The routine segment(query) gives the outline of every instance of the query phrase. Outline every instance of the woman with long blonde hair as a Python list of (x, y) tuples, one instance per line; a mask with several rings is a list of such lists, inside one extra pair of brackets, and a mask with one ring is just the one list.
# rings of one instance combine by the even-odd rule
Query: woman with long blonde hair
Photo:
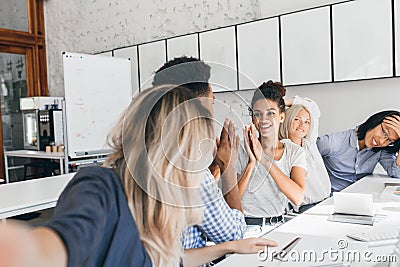
[(255, 253), (267, 245), (276, 245), (267, 239), (253, 239), (227, 242), (210, 248), (189, 250), (184, 256), (181, 237), (186, 227), (201, 220), (203, 204), (200, 197), (203, 170), (209, 166), (214, 145), (213, 130), (209, 113), (188, 89), (171, 86), (161, 86), (146, 90), (134, 99), (110, 136), (110, 144), (113, 150), (106, 163), (107, 167), (83, 167), (74, 177), (60, 196), (53, 217), (42, 226), (31, 228), (22, 225), (9, 223), (0, 227), (0, 266), (16, 267), (96, 266), (163, 266), (196, 265), (203, 264), (226, 253)]
[(329, 197), (331, 185), (328, 174), (321, 156), (319, 153), (316, 142), (318, 135), (318, 127), (320, 115), (320, 111), (318, 105), (310, 99), (296, 96), (285, 100), (285, 105), (289, 107), (285, 112), (286, 112), (285, 120), (281, 125), (279, 132), (279, 139), (289, 139), (296, 144), (300, 146), (304, 149), (307, 164), (306, 187), (304, 199), (301, 205), (293, 206), (295, 212), (301, 213), (312, 207), (328, 197)]
[[(113, 166), (118, 174), (122, 179), (129, 207), (137, 225), (141, 239), (152, 260), (153, 264), (157, 266), (178, 266), (183, 251), (181, 241), (181, 235), (186, 226), (201, 222), (201, 202), (199, 188), (202, 178), (202, 170), (208, 167), (209, 163), (202, 155), (211, 155), (213, 147), (213, 131), (209, 111), (202, 106), (187, 89), (177, 87), (172, 89), (170, 85), (163, 88), (151, 89), (141, 94), (137, 100), (138, 105), (131, 106), (111, 134), (110, 144), (115, 152), (108, 157), (107, 165)], [(201, 151), (199, 147), (193, 144), (199, 144), (205, 140), (209, 140), (209, 150)]]

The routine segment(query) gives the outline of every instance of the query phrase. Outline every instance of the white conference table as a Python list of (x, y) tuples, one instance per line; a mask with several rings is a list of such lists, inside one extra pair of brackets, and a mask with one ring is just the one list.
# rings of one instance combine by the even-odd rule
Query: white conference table
[(54, 207), (62, 191), (75, 174), (75, 173), (61, 175), (48, 177), (0, 185), (0, 219), (2, 219), (4, 224), (6, 218), (27, 213), (41, 210)]
[[(376, 266), (377, 262), (372, 262), (378, 257), (388, 256), (393, 252), (394, 246), (368, 247), (367, 243), (355, 241), (345, 236), (350, 233), (373, 232), (381, 232), (400, 228), (400, 197), (381, 199), (381, 193), (384, 189), (385, 182), (395, 182), (400, 183), (400, 179), (396, 179), (390, 178), (386, 175), (374, 174), (363, 178), (347, 188), (342, 192), (363, 193), (369, 193), (373, 195), (373, 203), (376, 214), (375, 220), (373, 226), (346, 223), (331, 222), (326, 219), (334, 212), (333, 199), (329, 198), (318, 205), (269, 232), (264, 237), (277, 241), (279, 245), (277, 248), (270, 248), (269, 254), (273, 251), (277, 251), (299, 235), (302, 239), (293, 250), (294, 257), (284, 262), (275, 259), (271, 261), (271, 254), (268, 259), (264, 261), (260, 259), (258, 254), (246, 255), (241, 255), (237, 254), (229, 256), (223, 261), (216, 265), (217, 267), (232, 266), (339, 266), (343, 265), (333, 265), (342, 262), (328, 257), (324, 257), (324, 261), (307, 261), (295, 257), (298, 255), (304, 256), (310, 250), (314, 251), (317, 256), (321, 257), (324, 250), (336, 251), (339, 256), (347, 255), (353, 252), (359, 252), (361, 258), (359, 262), (354, 262), (350, 265), (343, 266)], [(370, 253), (369, 258), (371, 262), (367, 262), (362, 253)], [(400, 258), (397, 258), (397, 266), (400, 266)]]
[(4, 152), (4, 156), (6, 183), (9, 183), (9, 171), (12, 167), (8, 167), (8, 157), (14, 157), (31, 158), (50, 159), (54, 159), (59, 161), (60, 169), (60, 174), (64, 174), (64, 164), (65, 156), (64, 152), (53, 152), (49, 153), (42, 151), (20, 150), (16, 150), (14, 151), (6, 151)]

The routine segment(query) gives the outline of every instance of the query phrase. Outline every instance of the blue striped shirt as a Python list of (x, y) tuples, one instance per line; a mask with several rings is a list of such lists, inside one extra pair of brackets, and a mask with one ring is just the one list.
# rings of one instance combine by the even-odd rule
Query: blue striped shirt
[(202, 197), (205, 207), (203, 220), (201, 224), (190, 227), (185, 232), (183, 240), (183, 247), (186, 249), (204, 247), (207, 241), (211, 241), (215, 243), (219, 243), (243, 238), (246, 225), (243, 214), (237, 210), (229, 207), (224, 198), (221, 191), (217, 185), (217, 183), (209, 170), (206, 170), (206, 178), (203, 185), (204, 189)]
[(358, 145), (357, 128), (344, 131), (325, 135), (318, 138), (317, 143), (318, 149), (322, 156), (331, 181), (331, 188), (333, 192), (340, 191), (363, 177), (372, 173), (373, 173), (378, 161), (386, 171), (390, 177), (400, 178), (400, 166), (396, 166), (396, 154), (385, 152), (387, 151), (382, 150), (375, 152), (370, 148), (366, 148), (359, 150)]

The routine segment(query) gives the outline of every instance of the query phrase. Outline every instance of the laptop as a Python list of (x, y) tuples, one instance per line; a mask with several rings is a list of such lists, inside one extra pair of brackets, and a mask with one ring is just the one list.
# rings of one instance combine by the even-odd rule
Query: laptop
[(350, 223), (368, 225), (373, 225), (374, 219), (373, 198), (372, 194), (353, 193), (335, 192), (333, 193), (334, 203), (334, 212), (328, 219), (329, 221), (346, 223)]

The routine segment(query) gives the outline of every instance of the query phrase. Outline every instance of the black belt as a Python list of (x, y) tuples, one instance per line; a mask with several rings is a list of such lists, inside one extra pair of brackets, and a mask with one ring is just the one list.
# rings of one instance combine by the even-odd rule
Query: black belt
[(258, 225), (262, 226), (264, 222), (265, 224), (266, 225), (273, 225), (284, 221), (284, 218), (281, 214), (280, 216), (266, 217), (245, 217), (246, 224), (249, 225)]

